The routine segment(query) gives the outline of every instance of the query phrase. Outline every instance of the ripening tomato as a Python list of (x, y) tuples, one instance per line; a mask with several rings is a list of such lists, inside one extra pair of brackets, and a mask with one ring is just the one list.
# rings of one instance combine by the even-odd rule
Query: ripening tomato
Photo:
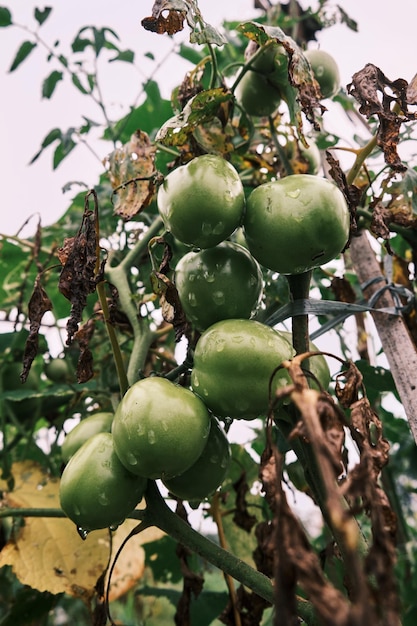
[(190, 390), (175, 384), (164, 378), (150, 377), (141, 380), (132, 385), (125, 394), (116, 410), (112, 427), (115, 449), (123, 465), (131, 472), (149, 478), (170, 478), (183, 473), (196, 461), (204, 449), (210, 429), (210, 416), (204, 403)]
[(257, 309), (262, 295), (263, 285), (262, 273), (258, 263), (245, 248), (235, 243), (227, 241), (208, 249), (197, 252), (190, 252), (183, 257), (176, 266), (175, 275), (175, 282), (183, 309), (189, 320), (200, 332), (219, 320), (233, 318), (250, 318)]
[(253, 191), (248, 198), (244, 224), (246, 242), (252, 255), (265, 267), (283, 274), (297, 274), (322, 265), (336, 258), (348, 242), (350, 226), (350, 213), (344, 196), (335, 184), (326, 179), (314, 175), (301, 174), (288, 176), (279, 180), (262, 184)]
[(219, 156), (207, 154), (193, 159), (185, 165), (178, 167), (168, 174), (158, 191), (157, 198), (158, 208), (167, 229), (177, 239), (181, 242), (197, 248), (208, 248), (216, 245), (230, 236), (242, 221), (245, 202), (243, 186), (238, 173), (231, 163)]
[[(240, 319), (220, 321), (207, 329), (200, 337), (195, 348), (194, 361), (191, 377), (191, 386), (195, 393), (199, 395), (207, 406), (216, 416), (246, 419), (252, 419), (267, 413), (269, 401), (269, 384), (272, 373), (284, 360), (291, 359), (294, 354), (294, 348), (281, 333), (257, 321)], [(290, 380), (286, 370), (282, 369), (274, 375), (272, 391), (289, 384)]]
[(212, 494), (222, 483), (226, 475), (230, 462), (231, 455), (229, 443), (226, 434), (216, 418), (212, 415), (210, 431), (207, 441), (202, 453), (197, 460), (187, 471), (180, 475), (170, 479), (163, 480), (164, 485), (166, 486), (171, 494), (178, 498), (192, 502), (200, 502)]
[(71, 520), (81, 529), (86, 532), (97, 529), (118, 526), (135, 508), (142, 498), (147, 484), (146, 479), (128, 472), (119, 459), (114, 450), (113, 438), (111, 433), (97, 433), (85, 442), (70, 459), (63, 472), (60, 484), (60, 501), (62, 509)]

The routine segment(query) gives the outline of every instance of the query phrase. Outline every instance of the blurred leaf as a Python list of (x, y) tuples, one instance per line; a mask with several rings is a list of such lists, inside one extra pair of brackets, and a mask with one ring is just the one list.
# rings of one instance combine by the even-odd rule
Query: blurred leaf
[(38, 21), (39, 25), (42, 25), (46, 20), (49, 16), (52, 11), (52, 7), (46, 7), (42, 10), (35, 8), (34, 12), (34, 16), (37, 21)]
[(1, 626), (30, 626), (33, 624), (40, 624), (45, 623), (50, 612), (56, 604), (57, 598), (48, 592), (40, 593), (36, 590), (29, 587), (23, 587), (17, 591), (14, 601), (9, 612), (1, 620)]
[(53, 159), (53, 169), (56, 169), (60, 163), (64, 160), (73, 149), (77, 145), (72, 138), (75, 131), (75, 128), (69, 128), (66, 132), (61, 135), (61, 140), (54, 152)]
[(49, 99), (52, 95), (59, 81), (63, 80), (63, 73), (59, 71), (55, 70), (43, 81), (42, 87), (42, 97)]
[(48, 133), (42, 142), (41, 148), (32, 158), (29, 164), (33, 164), (39, 157), (45, 148), (52, 144), (55, 141), (61, 139), (62, 135), (62, 131), (58, 128), (54, 128)]
[(37, 46), (37, 44), (33, 42), (29, 41), (24, 41), (21, 45), (18, 50), (14, 59), (9, 69), (9, 72), (13, 72), (29, 55)]
[(82, 84), (79, 78), (76, 74), (72, 73), (71, 78), (72, 81), (74, 85), (80, 92), (84, 94), (88, 94), (89, 92)]
[(0, 27), (6, 27), (12, 24), (12, 18), (11, 13), (8, 8), (4, 7), (0, 7)]
[(182, 574), (179, 560), (176, 554), (177, 542), (168, 535), (156, 541), (148, 542), (144, 547), (146, 560), (146, 564), (152, 571), (154, 579), (164, 583), (174, 583), (179, 582), (182, 578)]
[(133, 63), (135, 54), (132, 50), (126, 50), (122, 51), (118, 51), (120, 52), (113, 58), (109, 60), (109, 62), (120, 61), (128, 62), (129, 63)]

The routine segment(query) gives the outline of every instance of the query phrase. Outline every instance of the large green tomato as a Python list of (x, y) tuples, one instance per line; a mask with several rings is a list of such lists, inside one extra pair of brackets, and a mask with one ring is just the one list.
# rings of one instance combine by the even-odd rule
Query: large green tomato
[[(284, 360), (291, 359), (294, 354), (293, 347), (281, 333), (259, 322), (252, 320), (224, 320), (208, 328), (201, 336), (196, 345), (194, 356), (194, 365), (191, 377), (192, 388), (216, 416), (246, 419), (252, 419), (267, 413), (269, 398), (269, 382), (273, 372)], [(290, 380), (285, 368), (274, 375), (272, 391), (289, 384)]]
[(350, 216), (346, 201), (341, 191), (330, 181), (321, 177), (304, 174), (298, 174), (261, 185), (252, 192), (248, 199), (244, 225), (246, 242), (251, 253), (263, 266), (283, 274), (297, 274), (322, 265), (335, 258), (344, 248), (348, 240), (350, 227)]
[(226, 434), (216, 418), (212, 415), (210, 433), (207, 442), (202, 453), (194, 464), (185, 472), (179, 476), (169, 479), (164, 480), (163, 483), (173, 495), (183, 500), (200, 502), (212, 494), (222, 483), (226, 475), (230, 462), (231, 455), (229, 443)]
[(138, 381), (130, 387), (117, 408), (113, 422), (112, 430), (116, 452), (124, 466), (133, 473), (149, 478), (170, 478), (183, 473), (196, 461), (204, 449), (210, 429), (210, 416), (203, 402), (191, 391), (162, 378), (152, 377)]
[(109, 412), (99, 412), (82, 419), (66, 436), (61, 447), (61, 453), (64, 463), (67, 463), (77, 450), (90, 438), (95, 434), (102, 432), (111, 432), (111, 428), (113, 419), (113, 413)]
[(175, 282), (183, 309), (188, 319), (200, 332), (219, 320), (233, 318), (250, 318), (257, 308), (262, 295), (263, 285), (262, 273), (258, 263), (244, 247), (232, 242), (222, 242), (218, 246), (197, 252), (190, 252), (183, 257), (176, 266), (175, 277)]
[(319, 84), (323, 98), (331, 98), (338, 93), (340, 86), (340, 75), (338, 65), (332, 56), (328, 53), (319, 49), (311, 49), (304, 53), (311, 65), (314, 76)]
[(237, 171), (230, 163), (221, 157), (207, 154), (195, 158), (185, 165), (178, 167), (168, 174), (158, 191), (157, 199), (158, 208), (167, 229), (180, 242), (199, 248), (208, 248), (216, 245), (230, 236), (241, 223), (245, 206), (245, 199), (243, 187)]
[(135, 508), (142, 498), (147, 484), (146, 479), (133, 474), (127, 471), (118, 458), (114, 450), (113, 439), (111, 433), (98, 433), (85, 442), (70, 459), (63, 472), (60, 485), (60, 500), (62, 509), (71, 520), (81, 529), (85, 531), (118, 526)]

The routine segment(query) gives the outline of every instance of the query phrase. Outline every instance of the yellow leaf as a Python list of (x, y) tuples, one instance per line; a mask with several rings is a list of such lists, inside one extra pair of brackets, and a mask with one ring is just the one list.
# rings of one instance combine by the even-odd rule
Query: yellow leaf
[[(97, 580), (107, 567), (110, 550), (110, 531), (100, 530), (90, 533), (84, 542), (80, 537), (73, 522), (65, 518), (26, 517), (24, 524), (10, 540), (0, 554), (0, 566), (11, 565), (14, 572), (21, 582), (41, 591), (48, 591), (55, 594), (64, 592), (82, 598), (87, 601), (95, 595), (95, 587)], [(59, 508), (59, 479), (50, 477), (35, 463), (29, 461), (13, 464), (12, 472), (15, 480), (14, 491), (5, 494), (3, 506), (34, 508)], [(112, 578), (111, 599), (115, 599), (123, 594), (141, 578), (144, 568), (144, 551), (140, 544), (157, 539), (163, 535), (157, 528), (151, 528), (130, 539), (128, 548), (123, 551), (116, 565)], [(127, 520), (116, 532), (112, 533), (112, 558), (124, 539), (138, 522), (134, 520)]]

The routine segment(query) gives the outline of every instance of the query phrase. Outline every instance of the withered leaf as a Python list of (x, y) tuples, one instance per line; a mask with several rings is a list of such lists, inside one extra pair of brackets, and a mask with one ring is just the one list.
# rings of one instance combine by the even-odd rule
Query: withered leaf
[(371, 204), (372, 212), (372, 217), (370, 229), (376, 236), (384, 239), (386, 248), (388, 253), (392, 254), (392, 250), (389, 242), (390, 236), (390, 231), (388, 226), (390, 219), (389, 210), (385, 207), (380, 199), (376, 198)]
[(249, 513), (245, 495), (249, 492), (249, 486), (248, 486), (245, 472), (243, 471), (237, 481), (232, 485), (236, 493), (235, 504), (236, 508), (233, 516), (233, 520), (236, 525), (249, 533), (257, 521), (257, 517)]
[(155, 192), (155, 177), (154, 164), (156, 148), (146, 133), (138, 129), (132, 136), (129, 142), (122, 147), (115, 150), (109, 155), (105, 161), (111, 184), (114, 190), (113, 194), (116, 199), (114, 205), (114, 213), (127, 220), (138, 214), (150, 204)]
[[(413, 84), (410, 88), (407, 81), (400, 78), (393, 81), (389, 80), (377, 66), (368, 62), (363, 69), (353, 75), (352, 81), (347, 87), (348, 92), (357, 100), (360, 106), (359, 112), (369, 118), (375, 114), (379, 119), (379, 126), (377, 136), (377, 143), (383, 151), (386, 163), (395, 171), (405, 171), (406, 167), (401, 161), (397, 148), (399, 141), (399, 134), (402, 123), (416, 119), (416, 114), (408, 110), (409, 98), (412, 102), (415, 97), (415, 88)], [(397, 109), (391, 105), (396, 105)]]
[(363, 377), (359, 370), (351, 360), (346, 363), (347, 368), (340, 372), (336, 377), (335, 393), (338, 400), (343, 407), (348, 408), (358, 399), (359, 392), (362, 387), (363, 381)]
[(95, 327), (95, 323), (94, 319), (91, 319), (80, 327), (74, 336), (80, 347), (80, 353), (77, 365), (77, 383), (84, 383), (91, 379), (94, 375), (93, 364), (93, 356), (89, 348), (89, 344), (94, 332)]
[(52, 310), (52, 303), (47, 294), (40, 281), (40, 274), (36, 278), (34, 288), (28, 306), (28, 314), (30, 323), (29, 334), (26, 341), (23, 358), (23, 370), (21, 376), (22, 383), (26, 381), (33, 361), (37, 355), (39, 339), (39, 332), (43, 315), (48, 311)]
[[(87, 296), (95, 291), (97, 282), (100, 278), (100, 274), (97, 269), (98, 234), (96, 230), (96, 223), (98, 211), (97, 197), (95, 192), (89, 192), (85, 199), (85, 207), (81, 225), (78, 234), (73, 238), (65, 242), (64, 249), (61, 253), (62, 257), (66, 259), (60, 275), (59, 284), (59, 290), (71, 303), (71, 310), (67, 325), (67, 345), (71, 344), (82, 318), (82, 314), (87, 302)], [(88, 206), (90, 194), (94, 200), (94, 211), (89, 210)]]
[(349, 247), (351, 237), (357, 230), (356, 213), (361, 197), (361, 190), (353, 184), (348, 185), (345, 173), (343, 171), (338, 160), (328, 151), (326, 151), (326, 159), (330, 167), (329, 172), (330, 175), (333, 179), (338, 187), (342, 192), (346, 200), (350, 214), (350, 234), (349, 239), (345, 247), (345, 249)]
[[(180, 0), (175, 3), (168, 0), (155, 0), (152, 10), (152, 16), (144, 18), (141, 23), (145, 29), (158, 34), (165, 34), (172, 35), (182, 30), (184, 26), (184, 20), (187, 14), (187, 7), (185, 3)], [(175, 4), (179, 7), (174, 9)], [(166, 16), (163, 14), (167, 12)]]

